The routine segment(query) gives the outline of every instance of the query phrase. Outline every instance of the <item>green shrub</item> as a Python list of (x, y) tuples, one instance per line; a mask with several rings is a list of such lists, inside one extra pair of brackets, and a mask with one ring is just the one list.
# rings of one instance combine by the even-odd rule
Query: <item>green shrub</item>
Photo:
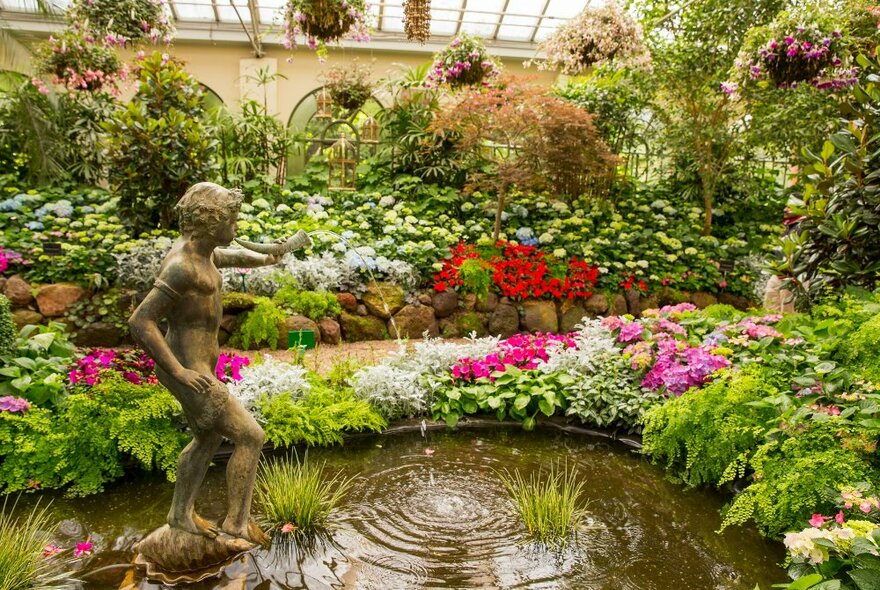
[(770, 406), (752, 404), (779, 392), (769, 381), (769, 370), (750, 367), (740, 372), (730, 371), (701, 389), (693, 389), (683, 395), (651, 409), (644, 417), (643, 452), (656, 461), (663, 462), (689, 485), (716, 485), (743, 475), (749, 456), (764, 440), (767, 424), (777, 412)]
[(536, 541), (551, 546), (564, 545), (577, 530), (587, 513), (582, 504), (581, 496), (586, 482), (578, 479), (576, 469), (566, 466), (561, 471), (557, 465), (552, 465), (546, 477), (540, 471), (525, 478), (517, 468), (512, 473), (506, 469), (498, 473), (501, 480), (508, 493), (517, 514), (525, 526), (530, 537)]
[(57, 557), (43, 557), (43, 550), (52, 541), (55, 524), (53, 516), (46, 507), (35, 506), (30, 512), (23, 516), (14, 517), (15, 504), (10, 508), (6, 499), (0, 511), (0, 590), (47, 590), (54, 587), (68, 587), (72, 581), (62, 568), (63, 564)]
[(750, 460), (748, 465), (754, 470), (753, 481), (724, 511), (721, 530), (753, 520), (763, 534), (774, 537), (788, 530), (800, 530), (813, 513), (832, 514), (836, 509), (828, 490), (838, 490), (843, 486), (867, 482), (876, 485), (880, 482), (880, 473), (869, 464), (869, 455), (874, 453), (877, 432), (857, 429), (844, 419), (833, 418), (828, 420), (808, 422), (791, 434), (790, 438), (773, 440), (759, 447)]
[(0, 365), (4, 365), (0, 370), (0, 396), (12, 395), (25, 398), (30, 402), (37, 405), (57, 405), (65, 399), (68, 366), (73, 359), (74, 347), (69, 341), (64, 330), (64, 325), (52, 322), (48, 326), (30, 325), (23, 327), (15, 342), (15, 349), (1, 360)]
[(255, 493), (255, 499), (262, 516), (262, 524), (271, 531), (288, 532), (283, 530), (284, 525), (293, 525), (293, 532), (297, 534), (312, 534), (316, 529), (326, 527), (329, 517), (352, 487), (355, 478), (347, 478), (339, 474), (329, 477), (325, 476), (325, 464), (315, 465), (309, 463), (307, 453), (301, 463), (298, 456), (269, 460), (263, 464), (258, 475)]
[[(0, 294), (0, 357), (9, 355), (14, 351), (17, 332), (11, 313), (10, 301), (4, 295)], [(1, 359), (0, 364), (4, 364)]]
[(253, 345), (257, 347), (267, 346), (274, 350), (277, 348), (280, 335), (279, 325), (284, 323), (285, 315), (283, 311), (277, 307), (271, 299), (264, 297), (257, 297), (254, 309), (246, 313), (244, 320), (240, 322), (238, 327), (230, 339), (230, 345), (248, 350)]
[(880, 381), (880, 313), (861, 325), (848, 339), (848, 345), (841, 348), (845, 360), (853, 365), (851, 369), (865, 379), (872, 381)]
[(462, 262), (458, 270), (460, 278), (462, 282), (461, 288), (462, 292), (475, 294), (478, 300), (485, 300), (488, 295), (490, 287), (492, 284), (492, 268), (490, 264), (484, 260), (480, 259), (467, 259)]
[(197, 81), (184, 70), (182, 62), (156, 51), (137, 63), (137, 91), (133, 98), (108, 121), (104, 123), (109, 181), (120, 198), (120, 213), (137, 229), (150, 230), (158, 226), (170, 228), (174, 219), (173, 207), (193, 182), (213, 179), (213, 158), (216, 146), (205, 121), (203, 94)]
[(145, 469), (159, 468), (165, 470), (168, 478), (173, 480), (178, 456), (187, 438), (183, 433), (179, 404), (165, 388), (159, 385), (132, 385), (113, 372), (107, 372), (96, 386), (79, 389), (68, 397), (65, 404), (55, 412), (42, 408), (33, 408), (22, 414), (0, 412), (0, 454), (5, 458), (0, 465), (0, 494), (36, 487), (65, 489), (69, 495), (85, 495), (101, 491), (104, 484), (121, 476), (125, 465), (133, 459)]
[(297, 289), (294, 285), (288, 283), (282, 286), (273, 297), (273, 301), (281, 308), (289, 313), (302, 315), (314, 321), (330, 316), (338, 316), (341, 312), (341, 307), (335, 294), (329, 292), (307, 291)]
[(259, 409), (266, 421), (264, 428), (268, 441), (276, 446), (289, 446), (300, 443), (311, 445), (327, 445), (341, 443), (345, 432), (358, 431), (380, 431), (387, 426), (387, 422), (367, 401), (357, 398), (350, 388), (338, 389), (313, 381), (313, 388), (304, 398), (296, 400), (287, 392), (262, 402)]

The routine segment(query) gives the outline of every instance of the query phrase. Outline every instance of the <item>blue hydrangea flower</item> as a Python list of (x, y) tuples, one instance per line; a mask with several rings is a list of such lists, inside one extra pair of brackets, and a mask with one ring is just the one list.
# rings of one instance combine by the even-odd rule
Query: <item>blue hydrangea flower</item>
[(519, 227), (515, 232), (516, 239), (521, 242), (524, 240), (535, 237), (532, 228), (528, 227)]
[(25, 227), (33, 231), (39, 231), (44, 229), (43, 223), (39, 221), (30, 221), (25, 224)]

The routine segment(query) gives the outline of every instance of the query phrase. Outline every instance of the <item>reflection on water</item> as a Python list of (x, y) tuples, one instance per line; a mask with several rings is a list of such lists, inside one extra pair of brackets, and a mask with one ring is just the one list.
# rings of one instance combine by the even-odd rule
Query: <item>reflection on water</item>
[[(417, 433), (355, 439), (342, 447), (310, 450), (312, 460), (326, 460), (328, 469), (360, 476), (336, 518), (337, 527), (307, 547), (288, 541), (276, 541), (270, 549), (252, 552), (227, 568), (223, 577), (193, 586), (201, 590), (235, 587), (253, 589), (285, 588), (386, 590), (422, 588), (550, 588), (592, 590), (753, 589), (757, 583), (764, 588), (787, 577), (777, 565), (783, 558), (782, 546), (762, 540), (753, 530), (732, 530), (716, 536), (723, 497), (706, 491), (688, 491), (664, 479), (663, 473), (626, 448), (610, 442), (552, 431), (466, 430), (458, 432), (427, 432), (427, 440)], [(61, 533), (68, 546), (90, 534), (97, 551), (80, 572), (86, 589), (118, 588), (126, 568), (100, 568), (131, 561), (131, 546), (151, 529), (161, 524), (170, 502), (173, 485), (145, 476), (126, 480), (98, 496), (82, 499), (55, 499), (53, 509), (62, 521)], [(575, 544), (562, 552), (548, 553), (526, 542), (494, 470), (518, 468), (526, 473), (566, 459), (584, 479), (590, 515)], [(199, 509), (207, 517), (221, 517), (225, 506), (222, 464), (209, 472)], [(23, 509), (35, 499), (29, 495), (19, 507)]]

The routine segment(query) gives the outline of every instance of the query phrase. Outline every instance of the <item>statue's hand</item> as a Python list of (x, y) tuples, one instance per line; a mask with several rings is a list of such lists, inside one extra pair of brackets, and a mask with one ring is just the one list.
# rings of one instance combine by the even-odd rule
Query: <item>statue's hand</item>
[(176, 380), (182, 384), (200, 393), (205, 393), (214, 385), (210, 378), (196, 371), (185, 369), (179, 375), (175, 375)]

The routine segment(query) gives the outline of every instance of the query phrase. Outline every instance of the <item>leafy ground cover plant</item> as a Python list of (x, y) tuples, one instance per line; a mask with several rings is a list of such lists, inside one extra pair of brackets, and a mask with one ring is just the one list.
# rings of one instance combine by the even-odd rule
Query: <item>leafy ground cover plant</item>
[(341, 307), (334, 293), (326, 291), (310, 291), (298, 289), (293, 283), (288, 281), (273, 295), (273, 301), (281, 308), (289, 313), (299, 314), (315, 321), (325, 317), (338, 316), (341, 312)]
[(801, 427), (769, 441), (759, 447), (749, 461), (749, 467), (754, 470), (753, 482), (735, 498), (725, 511), (721, 529), (752, 520), (761, 532), (769, 536), (775, 536), (794, 528), (815, 512), (826, 513), (833, 511), (834, 503), (827, 497), (827, 490), (864, 482), (877, 483), (877, 472), (871, 463), (871, 455), (876, 449), (876, 433), (857, 428), (838, 417), (831, 416), (826, 420), (808, 422)]
[(285, 319), (285, 314), (272, 300), (266, 297), (257, 297), (255, 308), (247, 312), (244, 318), (238, 325), (230, 340), (232, 346), (248, 349), (252, 346), (267, 346), (273, 350), (277, 348), (280, 335), (279, 325), (282, 325)]
[(582, 497), (585, 481), (579, 478), (575, 469), (566, 465), (560, 468), (559, 464), (553, 464), (546, 474), (542, 471), (524, 477), (518, 469), (499, 471), (498, 475), (508, 493), (514, 509), (526, 528), (529, 537), (538, 543), (552, 547), (565, 546), (581, 525), (587, 514)]
[(65, 377), (68, 365), (73, 359), (74, 347), (65, 336), (64, 325), (52, 322), (47, 326), (28, 325), (22, 328), (15, 342), (15, 347), (12, 353), (2, 357), (0, 372), (0, 395), (22, 398), (33, 404), (48, 406), (59, 405), (65, 397)]
[(307, 452), (301, 462), (298, 455), (269, 459), (262, 464), (255, 489), (255, 499), (261, 513), (261, 523), (271, 532), (284, 534), (309, 535), (328, 526), (333, 511), (337, 509), (354, 484), (355, 479), (338, 474), (331, 476), (325, 473), (325, 463), (309, 463)]
[[(11, 313), (10, 303), (8, 299), (5, 295), (0, 294), (0, 358), (11, 355), (15, 348), (17, 332)], [(4, 362), (0, 360), (0, 363)]]
[(763, 442), (770, 423), (776, 416), (775, 408), (753, 404), (763, 399), (781, 393), (773, 386), (773, 372), (758, 365), (739, 371), (727, 371), (723, 376), (699, 390), (695, 390), (650, 409), (644, 417), (643, 452), (657, 461), (662, 462), (688, 485), (717, 485), (743, 476), (750, 456)]

